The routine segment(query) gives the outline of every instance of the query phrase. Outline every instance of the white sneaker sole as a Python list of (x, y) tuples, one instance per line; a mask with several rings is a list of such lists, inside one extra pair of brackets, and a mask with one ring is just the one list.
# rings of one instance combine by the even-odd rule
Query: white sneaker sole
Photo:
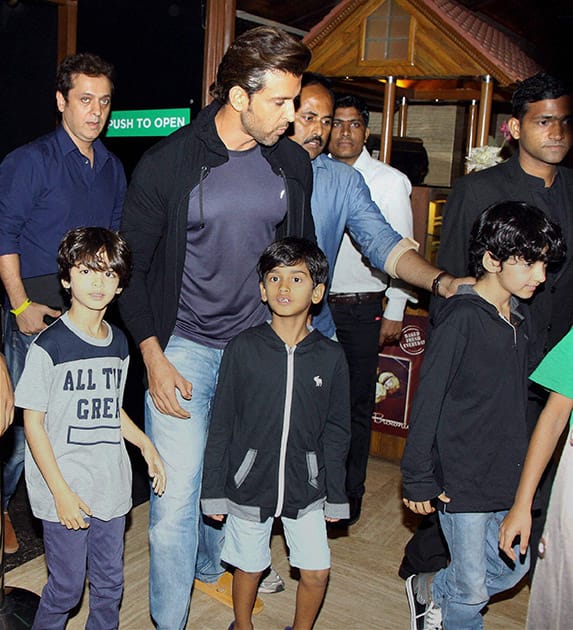
[(416, 602), (415, 595), (413, 589), (413, 580), (416, 575), (411, 575), (406, 579), (405, 588), (409, 606), (410, 612), (410, 630), (417, 630)]

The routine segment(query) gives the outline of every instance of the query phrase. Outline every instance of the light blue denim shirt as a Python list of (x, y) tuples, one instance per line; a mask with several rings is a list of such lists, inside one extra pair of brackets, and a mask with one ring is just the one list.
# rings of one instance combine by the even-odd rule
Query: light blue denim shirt
[[(385, 219), (376, 204), (372, 201), (369, 190), (361, 174), (352, 167), (321, 154), (312, 161), (314, 182), (311, 205), (318, 244), (327, 257), (329, 265), (329, 283), (332, 278), (333, 271), (345, 228), (360, 247), (362, 252), (373, 266), (383, 270), (388, 256), (391, 251), (402, 238)], [(335, 334), (335, 326), (326, 300), (321, 311), (313, 320), (313, 326), (329, 338)]]

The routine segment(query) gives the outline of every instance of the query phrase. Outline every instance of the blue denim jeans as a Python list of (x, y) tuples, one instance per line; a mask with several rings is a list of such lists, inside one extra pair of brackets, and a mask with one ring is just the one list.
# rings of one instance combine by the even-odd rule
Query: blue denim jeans
[[(3, 483), (2, 508), (6, 512), (11, 497), (15, 491), (24, 467), (25, 439), (21, 411), (17, 409), (14, 423), (2, 440), (3, 467), (2, 472)], [(13, 314), (6, 313), (4, 334), (5, 344), (4, 350), (8, 369), (15, 388), (23, 371), (27, 352), (35, 337), (22, 334), (18, 329)]]
[[(438, 571), (431, 586), (433, 602), (442, 609), (444, 630), (478, 630), (483, 628), (483, 621), (481, 611), (491, 596), (511, 588), (527, 573), (529, 566), (529, 551), (524, 561), (519, 561), (514, 565), (505, 556), (501, 556), (498, 547), (499, 526), (507, 513), (506, 511), (479, 513), (453, 513), (443, 512), (439, 514), (440, 523), (451, 554), (451, 561), (448, 567)], [(518, 544), (515, 550), (519, 558)]]
[(179, 402), (192, 416), (188, 419), (180, 419), (162, 414), (156, 409), (148, 391), (146, 395), (146, 432), (152, 440), (165, 464), (167, 479), (166, 491), (161, 498), (151, 493), (149, 527), (150, 553), (150, 606), (151, 614), (159, 630), (181, 630), (185, 627), (194, 577), (210, 583), (216, 580), (224, 570), (219, 561), (224, 537), (223, 528), (213, 527), (203, 522), (199, 505), (203, 463), (211, 406), (223, 351), (198, 344), (172, 335), (165, 350), (166, 357), (193, 386), (192, 398), (188, 402), (178, 395)]
[(89, 518), (90, 525), (87, 529), (69, 530), (58, 522), (43, 521), (44, 542), (46, 562), (48, 570), (48, 580), (42, 591), (41, 599), (34, 621), (33, 630), (64, 630), (71, 610), (79, 603), (85, 585), (86, 571), (89, 581), (89, 615), (85, 626), (86, 630), (99, 630), (119, 628), (119, 611), (123, 590), (123, 558), (125, 523), (125, 515), (106, 521), (95, 518)]

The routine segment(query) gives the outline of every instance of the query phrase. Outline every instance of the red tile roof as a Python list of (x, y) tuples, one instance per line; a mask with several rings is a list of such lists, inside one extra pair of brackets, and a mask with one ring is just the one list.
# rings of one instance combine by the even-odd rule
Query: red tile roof
[(420, 0), (418, 1), (437, 13), (444, 23), (471, 45), (491, 62), (496, 65), (515, 82), (522, 80), (543, 69), (531, 58), (506, 34), (485, 21), (454, 0)]

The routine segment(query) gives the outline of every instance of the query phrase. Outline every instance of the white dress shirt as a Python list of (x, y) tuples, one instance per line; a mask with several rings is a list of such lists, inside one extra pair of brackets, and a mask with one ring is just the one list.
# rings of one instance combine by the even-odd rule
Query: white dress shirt
[[(402, 321), (407, 300), (417, 301), (415, 295), (407, 289), (407, 285), (399, 280), (390, 279), (387, 274), (368, 265), (358, 248), (346, 231), (336, 261), (330, 293), (341, 293), (386, 292), (388, 303), (384, 313), (385, 319)], [(410, 202), (411, 184), (407, 176), (391, 166), (371, 157), (364, 146), (361, 154), (352, 166), (361, 173), (370, 190), (372, 198), (392, 227), (404, 237), (413, 237), (413, 222)]]

